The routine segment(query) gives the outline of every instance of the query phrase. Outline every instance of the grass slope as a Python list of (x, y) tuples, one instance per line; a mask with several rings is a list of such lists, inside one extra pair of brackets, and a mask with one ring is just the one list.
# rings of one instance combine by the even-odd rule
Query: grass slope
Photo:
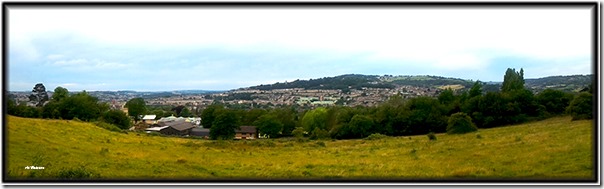
[[(559, 117), (537, 122), (513, 126), (481, 130), (477, 133), (458, 135), (437, 134), (437, 141), (431, 141), (425, 136), (397, 137), (375, 140), (307, 141), (300, 142), (286, 139), (246, 141), (213, 141), (155, 136), (143, 134), (110, 132), (89, 123), (74, 121), (31, 119), (8, 116), (5, 139), (7, 150), (5, 175), (8, 179), (49, 178), (65, 177), (79, 170), (95, 177), (114, 179), (172, 179), (176, 178), (193, 179), (219, 179), (228, 178), (247, 179), (288, 179), (304, 178), (318, 179), (331, 178), (418, 179), (478, 178), (581, 179), (593, 179), (592, 121), (570, 121), (570, 117)], [(25, 166), (42, 166), (44, 170), (25, 170)]]

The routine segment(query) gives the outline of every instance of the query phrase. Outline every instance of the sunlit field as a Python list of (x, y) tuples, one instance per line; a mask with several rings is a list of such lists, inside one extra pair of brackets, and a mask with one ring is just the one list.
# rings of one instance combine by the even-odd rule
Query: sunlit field
[[(216, 141), (197, 139), (155, 136), (133, 132), (126, 133), (109, 131), (86, 122), (61, 120), (30, 119), (8, 116), (5, 143), (7, 153), (5, 157), (7, 179), (13, 180), (43, 178), (80, 179), (84, 178), (101, 179), (197, 179), (201, 180), (230, 179), (445, 179), (454, 178), (519, 179), (593, 179), (593, 124), (592, 120), (572, 121), (570, 117), (558, 117), (536, 122), (490, 129), (481, 129), (477, 132), (458, 135), (436, 134), (436, 140), (431, 140), (425, 135), (377, 139), (341, 140), (267, 139), (240, 141)], [(34, 166), (39, 169), (26, 169), (27, 166)]]

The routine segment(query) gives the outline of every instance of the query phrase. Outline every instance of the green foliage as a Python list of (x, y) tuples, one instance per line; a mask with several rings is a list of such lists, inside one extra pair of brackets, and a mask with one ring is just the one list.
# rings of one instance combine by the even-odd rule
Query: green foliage
[(182, 117), (193, 117), (194, 115), (187, 107), (183, 107), (179, 114), (178, 115)]
[(258, 127), (259, 134), (262, 135), (267, 135), (269, 139), (270, 138), (274, 138), (278, 136), (281, 131), (283, 127), (283, 124), (274, 116), (269, 114), (265, 114), (258, 118), (259, 119), (253, 123)]
[(589, 119), (593, 119), (594, 115), (593, 114), (593, 95), (590, 93), (586, 92), (582, 92), (577, 95), (570, 103), (567, 110), (570, 115), (571, 115), (573, 120)]
[(546, 89), (537, 95), (536, 98), (537, 102), (545, 107), (545, 110), (550, 114), (554, 115), (558, 115), (564, 113), (567, 107), (569, 106), (570, 102), (573, 98), (572, 94), (569, 94), (565, 92), (558, 90), (550, 89)]
[(235, 130), (239, 128), (238, 122), (238, 118), (234, 112), (229, 110), (223, 109), (213, 113), (217, 114), (216, 118), (212, 124), (213, 125), (210, 129), (210, 133), (209, 134), (211, 139), (214, 140), (220, 139), (225, 140), (230, 140), (234, 138), (235, 134)]
[(455, 97), (452, 89), (445, 89), (438, 95), (438, 99), (441, 104), (452, 104), (455, 99)]
[(95, 120), (100, 117), (101, 113), (108, 110), (108, 105), (99, 103), (98, 98), (91, 96), (85, 91), (70, 96), (62, 101), (59, 105), (58, 108), (62, 118), (65, 119), (70, 119), (77, 118), (84, 121), (90, 121)]
[(54, 101), (58, 102), (69, 97), (69, 91), (67, 89), (60, 86), (59, 86), (54, 89), (54, 93), (53, 93), (51, 101)]
[(482, 86), (483, 86), (482, 82), (478, 81), (476, 81), (473, 85), (469, 91), (469, 98), (472, 98), (477, 96), (481, 96), (483, 91), (482, 90)]
[(104, 122), (115, 125), (122, 129), (129, 129), (132, 125), (132, 123), (130, 119), (125, 113), (120, 110), (110, 110), (102, 114), (101, 119)]
[(329, 133), (326, 131), (317, 127), (311, 132), (310, 139), (314, 139), (312, 140), (319, 139), (329, 139), (330, 137)]
[(303, 117), (301, 122), (303, 127), (306, 129), (304, 130), (311, 132), (311, 136), (318, 127), (319, 130), (323, 130), (327, 129), (327, 126), (328, 112), (326, 108), (321, 107), (316, 109), (308, 111)]
[(128, 115), (133, 116), (135, 121), (137, 122), (141, 119), (140, 115), (145, 115), (147, 110), (146, 105), (146, 101), (145, 103), (144, 99), (139, 97), (140, 98), (133, 98), (126, 102), (125, 107), (128, 108)]
[(502, 84), (501, 91), (503, 92), (507, 92), (524, 89), (524, 82), (525, 84), (524, 77), (524, 72), (522, 68), (519, 72), (516, 72), (515, 69), (508, 68), (504, 76), (504, 80)]
[(204, 128), (211, 128), (213, 125), (214, 119), (215, 119), (217, 114), (215, 114), (216, 111), (224, 109), (222, 104), (212, 104), (202, 111), (201, 118), (201, 123)]
[(466, 114), (462, 112), (461, 112), (451, 115), (448, 121), (447, 132), (449, 134), (462, 134), (476, 131), (478, 130), (477, 128), (472, 121), (471, 117)]
[(295, 137), (300, 139), (301, 138), (304, 136), (304, 132), (305, 132), (303, 128), (304, 127), (297, 127), (292, 131), (292, 135)]
[(440, 104), (438, 100), (433, 98), (427, 97), (418, 97), (412, 99), (406, 104), (408, 111), (402, 113), (399, 119), (400, 119), (402, 123), (399, 128), (404, 135), (411, 135), (426, 134), (430, 132), (445, 132), (446, 128), (446, 118), (445, 114), (446, 109)]
[[(120, 132), (122, 131), (122, 129), (115, 125), (109, 123), (97, 121), (96, 123), (95, 121), (95, 125), (97, 125), (99, 127), (109, 130), (109, 131)], [(77, 119), (76, 117), (75, 119)]]

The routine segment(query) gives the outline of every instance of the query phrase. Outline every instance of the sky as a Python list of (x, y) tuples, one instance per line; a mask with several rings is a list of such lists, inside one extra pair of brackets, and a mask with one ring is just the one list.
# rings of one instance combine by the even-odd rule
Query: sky
[(8, 60), (7, 67), (8, 91), (29, 91), (38, 83), (43, 83), (49, 91), (61, 85), (71, 91), (108, 91), (125, 90), (148, 91), (192, 90), (227, 90), (272, 83), (330, 77), (346, 74), (389, 75), (432, 75), (484, 81), (502, 81), (506, 68), (524, 69), (525, 78), (536, 78), (561, 75), (591, 74), (592, 40), (591, 8), (549, 7), (466, 8), (462, 7), (399, 7), (387, 8), (365, 7), (276, 7), (163, 7), (69, 7), (8, 7)]

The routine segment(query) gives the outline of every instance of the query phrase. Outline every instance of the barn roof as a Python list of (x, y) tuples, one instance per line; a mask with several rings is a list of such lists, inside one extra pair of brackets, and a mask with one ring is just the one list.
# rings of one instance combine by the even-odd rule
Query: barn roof
[(181, 131), (193, 128), (195, 127), (192, 123), (188, 122), (170, 122), (172, 123), (168, 123), (168, 126), (173, 128), (179, 131)]
[(236, 129), (236, 133), (257, 133), (257, 131), (256, 126), (240, 126), (240, 129)]

